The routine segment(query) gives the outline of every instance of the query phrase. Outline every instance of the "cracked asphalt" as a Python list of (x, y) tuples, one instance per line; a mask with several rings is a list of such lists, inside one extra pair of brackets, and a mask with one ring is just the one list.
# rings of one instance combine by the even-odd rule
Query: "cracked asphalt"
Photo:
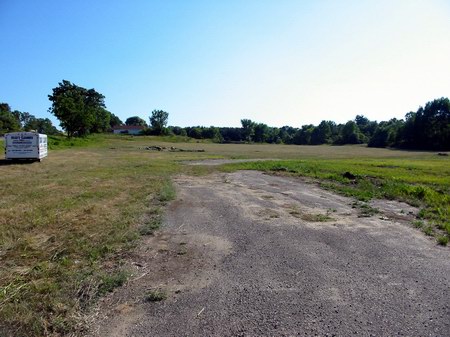
[[(113, 310), (99, 325), (102, 336), (413, 336), (450, 336), (450, 249), (440, 246), (410, 225), (417, 210), (405, 204), (389, 201), (375, 201), (372, 206), (381, 212), (371, 217), (362, 217), (353, 200), (321, 189), (313, 183), (254, 171), (240, 171), (228, 174), (215, 174), (204, 177), (181, 176), (176, 179), (177, 199), (169, 206), (164, 226), (165, 240), (174, 243), (161, 251), (174, 267), (158, 273), (159, 287), (169, 295), (166, 301), (146, 302), (132, 288), (136, 285), (130, 284), (113, 296), (120, 297), (113, 305), (129, 304), (129, 310)], [(141, 289), (153, 286), (144, 278), (139, 281)], [(184, 250), (181, 254), (169, 254), (181, 244)], [(162, 262), (147, 260), (149, 266)]]

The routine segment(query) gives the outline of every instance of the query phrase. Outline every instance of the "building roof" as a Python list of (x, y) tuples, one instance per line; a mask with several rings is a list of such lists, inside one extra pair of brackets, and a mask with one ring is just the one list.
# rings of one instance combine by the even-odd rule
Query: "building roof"
[(142, 130), (146, 127), (143, 126), (131, 125), (124, 125), (120, 126), (117, 126), (113, 127), (113, 130)]

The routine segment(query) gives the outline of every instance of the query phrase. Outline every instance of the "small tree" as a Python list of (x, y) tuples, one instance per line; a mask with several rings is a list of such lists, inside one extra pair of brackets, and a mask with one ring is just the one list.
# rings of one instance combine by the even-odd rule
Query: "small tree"
[(152, 130), (154, 134), (159, 135), (163, 134), (168, 122), (168, 118), (169, 114), (166, 112), (162, 110), (153, 110), (151, 115), (150, 118), (150, 123), (152, 127), (153, 130)]

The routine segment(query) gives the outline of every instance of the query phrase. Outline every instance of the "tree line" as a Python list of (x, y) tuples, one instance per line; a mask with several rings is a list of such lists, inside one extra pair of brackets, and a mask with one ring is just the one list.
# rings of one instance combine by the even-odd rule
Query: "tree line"
[(38, 118), (28, 112), (23, 112), (16, 110), (12, 110), (8, 103), (0, 103), (0, 134), (11, 132), (20, 131), (36, 131), (40, 133), (50, 134), (51, 135), (60, 133), (56, 127), (52, 123), (50, 119), (46, 118)]
[[(362, 115), (357, 115), (354, 119), (344, 124), (338, 124), (332, 121), (323, 120), (319, 125), (308, 124), (298, 128), (289, 126), (273, 127), (247, 119), (241, 119), (241, 127), (209, 127), (199, 126), (189, 127), (167, 126), (169, 114), (162, 110), (153, 110), (149, 118), (149, 123), (137, 116), (130, 117), (125, 121), (125, 125), (143, 126), (143, 134), (158, 135), (177, 135), (200, 139), (211, 139), (217, 143), (244, 142), (307, 145), (331, 144), (336, 145), (367, 143), (369, 147), (392, 147), (429, 150), (450, 150), (450, 100), (443, 97), (429, 102), (415, 112), (410, 112), (405, 115), (405, 119), (395, 119), (379, 122), (370, 120)], [(48, 96), (51, 103), (49, 110), (60, 121), (60, 125), (68, 137), (83, 136), (92, 133), (108, 132), (124, 124), (118, 117), (106, 109), (105, 96), (93, 89), (87, 89), (76, 85), (64, 79), (58, 86), (52, 89), (52, 94)], [(52, 125), (50, 119), (37, 118), (27, 112), (13, 111), (7, 103), (0, 103), (0, 133), (23, 130), (24, 131), (34, 130), (42, 133), (53, 134), (60, 132)]]
[(337, 124), (332, 121), (323, 120), (318, 126), (310, 124), (297, 128), (289, 126), (278, 127), (271, 127), (263, 123), (258, 123), (248, 119), (241, 119), (241, 127), (188, 127), (184, 128), (176, 127), (169, 127), (169, 133), (200, 139), (212, 139), (218, 142), (244, 142), (307, 145), (315, 145), (330, 144), (334, 145), (355, 144), (366, 144), (370, 147), (393, 147), (409, 149), (434, 150), (450, 151), (450, 100), (446, 98), (440, 98), (429, 102), (415, 112), (406, 113), (405, 119), (392, 119), (380, 122), (370, 120), (362, 115), (357, 115), (355, 119), (343, 124)]

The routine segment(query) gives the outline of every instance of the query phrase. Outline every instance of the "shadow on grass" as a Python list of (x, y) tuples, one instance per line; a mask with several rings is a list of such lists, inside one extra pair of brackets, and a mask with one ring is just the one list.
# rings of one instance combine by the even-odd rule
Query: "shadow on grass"
[(36, 162), (39, 162), (39, 160), (33, 160), (35, 159), (30, 160), (26, 159), (18, 160), (14, 160), (0, 159), (0, 166), (13, 165), (17, 165), (32, 164)]

